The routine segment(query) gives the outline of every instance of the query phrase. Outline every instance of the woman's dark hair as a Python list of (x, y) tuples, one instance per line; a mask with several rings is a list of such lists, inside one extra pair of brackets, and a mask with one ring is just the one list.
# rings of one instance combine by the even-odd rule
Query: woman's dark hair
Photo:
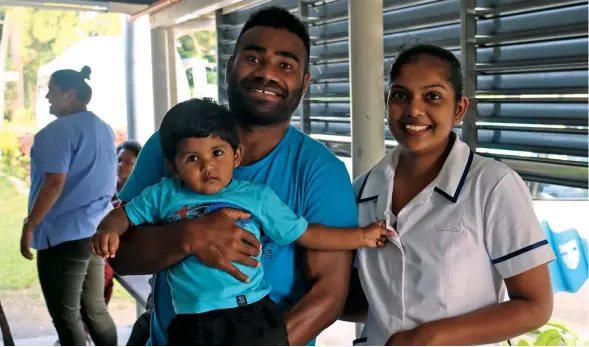
[(78, 100), (87, 104), (91, 99), (92, 95), (92, 90), (85, 80), (90, 78), (91, 70), (89, 66), (84, 66), (81, 71), (77, 71), (69, 69), (59, 70), (55, 72), (51, 75), (51, 79), (56, 86), (64, 93), (73, 89), (76, 93)]
[(397, 77), (402, 67), (408, 63), (411, 63), (416, 61), (423, 56), (430, 56), (441, 60), (448, 65), (448, 81), (453, 88), (455, 93), (457, 102), (463, 97), (463, 75), (461, 63), (454, 54), (447, 50), (437, 46), (425, 44), (418, 44), (402, 50), (396, 58), (391, 67), (389, 73), (389, 91), (393, 80)]
[(134, 154), (135, 157), (139, 157), (138, 156), (142, 148), (141, 144), (137, 141), (133, 140), (128, 140), (123, 142), (117, 147), (116, 151), (117, 155), (121, 150), (125, 150), (130, 152)]
[(195, 98), (180, 103), (171, 108), (165, 116), (161, 124), (159, 132), (161, 146), (166, 159), (173, 163), (176, 155), (178, 144), (185, 139), (190, 138), (205, 138), (212, 135), (220, 138), (230, 144), (235, 151), (239, 145), (239, 135), (238, 120), (227, 108), (216, 103), (214, 99), (208, 98), (199, 99)]

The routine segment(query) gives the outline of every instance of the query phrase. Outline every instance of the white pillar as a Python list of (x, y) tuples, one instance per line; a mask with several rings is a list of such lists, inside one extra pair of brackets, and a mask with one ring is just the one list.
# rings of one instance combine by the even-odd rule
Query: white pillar
[(134, 82), (134, 76), (133, 72), (134, 62), (134, 51), (133, 28), (133, 23), (129, 21), (129, 16), (125, 15), (120, 16), (123, 29), (124, 47), (123, 51), (124, 53), (126, 102), (127, 124), (127, 135), (129, 139), (137, 140), (137, 131), (136, 126), (137, 120), (135, 115)]
[(351, 121), (353, 178), (372, 168), (384, 155), (384, 78), (383, 25), (383, 0), (349, 0), (349, 48), (350, 70), (350, 99)]
[(157, 28), (155, 29), (151, 29), (151, 46), (153, 91), (154, 113), (154, 123), (155, 129), (158, 129), (166, 113), (170, 107), (169, 69), (168, 58), (168, 51), (167, 28)]
[(169, 27), (167, 30), (167, 34), (166, 38), (167, 42), (167, 47), (168, 78), (169, 98), (170, 108), (178, 103), (178, 90), (176, 77), (177, 75), (177, 68), (182, 69), (182, 66), (176, 67), (176, 42), (175, 31), (173, 27)]

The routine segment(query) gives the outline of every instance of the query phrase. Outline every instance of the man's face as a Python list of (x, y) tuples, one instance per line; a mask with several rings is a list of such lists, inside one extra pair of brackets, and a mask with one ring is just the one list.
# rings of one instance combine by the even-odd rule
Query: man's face
[(284, 29), (279, 29), (261, 26), (256, 26), (245, 32), (239, 40), (236, 47), (235, 54), (228, 62), (226, 74), (226, 82), (228, 86), (229, 107), (240, 119), (243, 126), (265, 126), (282, 123), (288, 121), (298, 106), (309, 82), (309, 73), (305, 71), (307, 56), (305, 45), (298, 36)]

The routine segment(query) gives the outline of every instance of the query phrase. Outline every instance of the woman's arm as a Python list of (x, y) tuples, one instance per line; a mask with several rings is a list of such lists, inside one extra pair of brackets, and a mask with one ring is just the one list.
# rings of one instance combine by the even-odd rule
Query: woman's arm
[(30, 251), (33, 233), (35, 229), (41, 222), (54, 205), (59, 198), (63, 190), (67, 175), (66, 173), (46, 173), (36, 198), (29, 214), (23, 226), (21, 240), (21, 254), (26, 258), (30, 260), (34, 257)]
[(480, 345), (500, 342), (527, 333), (544, 325), (551, 317), (553, 306), (553, 295), (547, 263), (505, 280), (510, 300), (506, 302), (495, 304), (477, 311), (454, 317), (426, 323), (414, 329), (393, 334), (386, 345)]
[(66, 179), (67, 173), (45, 173), (43, 181), (28, 218), (28, 224), (35, 226), (39, 225), (43, 219), (61, 195)]

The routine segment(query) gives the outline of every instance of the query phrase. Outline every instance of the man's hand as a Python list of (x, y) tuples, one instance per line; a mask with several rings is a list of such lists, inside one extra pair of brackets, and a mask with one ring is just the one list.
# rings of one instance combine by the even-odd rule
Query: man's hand
[(32, 241), (34, 231), (35, 227), (27, 223), (23, 226), (20, 244), (20, 249), (21, 255), (25, 258), (29, 260), (33, 260), (33, 255), (30, 249)]
[(395, 234), (385, 228), (385, 223), (382, 221), (377, 221), (367, 226), (362, 228), (363, 237), (364, 241), (364, 247), (372, 247), (370, 248), (379, 247), (384, 247), (386, 241), (386, 237), (391, 237)]
[(91, 241), (90, 246), (92, 253), (103, 258), (114, 258), (119, 246), (119, 236), (116, 232), (110, 231), (99, 231), (93, 235)]
[(260, 267), (259, 262), (250, 257), (260, 255), (261, 245), (255, 235), (239, 227), (235, 222), (239, 219), (246, 219), (252, 216), (248, 213), (237, 209), (224, 208), (197, 219), (188, 220), (183, 223), (185, 228), (183, 244), (189, 254), (193, 254), (205, 265), (225, 271), (242, 282), (249, 282), (249, 278), (238, 269), (232, 262), (236, 262), (251, 267)]

